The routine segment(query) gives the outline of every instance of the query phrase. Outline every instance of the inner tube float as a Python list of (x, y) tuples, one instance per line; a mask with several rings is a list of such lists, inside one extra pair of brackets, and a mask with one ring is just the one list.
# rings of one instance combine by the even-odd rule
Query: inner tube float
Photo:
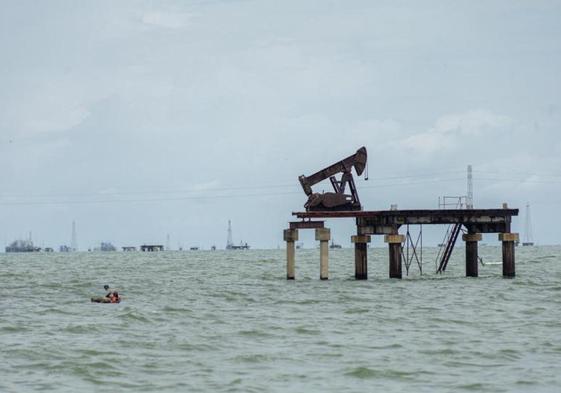
[(105, 297), (92, 297), (91, 300), (91, 302), (98, 303), (120, 303), (120, 299), (113, 301), (109, 298)]

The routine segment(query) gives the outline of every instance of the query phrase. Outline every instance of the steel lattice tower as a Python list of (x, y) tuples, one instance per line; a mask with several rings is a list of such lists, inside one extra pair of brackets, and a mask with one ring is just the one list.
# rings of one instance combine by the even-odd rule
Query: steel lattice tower
[(228, 230), (227, 243), (226, 248), (228, 249), (232, 247), (233, 246), (232, 231), (231, 226), (231, 222), (232, 221), (228, 220)]
[(469, 209), (473, 209), (473, 183), (472, 166), (468, 164), (467, 171), (467, 189), (466, 208)]
[(74, 252), (78, 251), (77, 236), (76, 229), (76, 225), (74, 220), (72, 223), (72, 232), (71, 247)]
[(530, 205), (528, 201), (526, 205), (525, 227), (524, 241), (523, 244), (528, 245), (533, 245), (533, 235), (531, 218), (530, 211)]

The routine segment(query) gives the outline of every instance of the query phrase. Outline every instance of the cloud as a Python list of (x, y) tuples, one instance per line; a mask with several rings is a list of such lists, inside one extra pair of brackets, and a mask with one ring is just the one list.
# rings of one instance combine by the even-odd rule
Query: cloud
[(31, 133), (41, 133), (55, 131), (64, 131), (76, 126), (83, 122), (88, 117), (89, 113), (87, 109), (80, 106), (74, 107), (59, 107), (50, 111), (46, 107), (42, 112), (44, 113), (36, 113), (36, 117), (30, 118), (22, 122), (23, 126), (22, 127), (23, 130)]
[(433, 132), (443, 134), (479, 135), (486, 130), (494, 130), (511, 124), (511, 118), (504, 116), (495, 114), (489, 111), (483, 110), (474, 110), (459, 114), (452, 114), (443, 116), (436, 120)]
[(486, 110), (474, 110), (463, 113), (457, 114), (450, 114), (439, 117), (436, 121), (433, 127), (426, 131), (412, 135), (402, 140), (400, 143), (403, 148), (412, 152), (424, 154), (432, 154), (441, 151), (454, 149), (460, 146), (468, 138), (492, 134), (502, 131), (506, 127), (512, 124), (512, 120), (506, 116), (495, 114)]
[(38, 89), (32, 94), (28, 94), (19, 96), (14, 95), (13, 99), (5, 104), (3, 108), (3, 115), (0, 121), (0, 129), (4, 130), (10, 136), (15, 138), (28, 137), (47, 133), (64, 131), (72, 128), (82, 123), (90, 114), (89, 109), (73, 94), (58, 89), (44, 90)]

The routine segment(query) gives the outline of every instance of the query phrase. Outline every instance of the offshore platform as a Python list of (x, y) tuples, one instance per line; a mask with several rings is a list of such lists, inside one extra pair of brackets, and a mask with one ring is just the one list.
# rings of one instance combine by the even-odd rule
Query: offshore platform
[(27, 239), (23, 240), (16, 240), (9, 245), (5, 247), (5, 252), (8, 253), (32, 252), (40, 252), (41, 248), (34, 245), (32, 240), (30, 239)]
[(231, 222), (232, 221), (228, 220), (228, 232), (227, 239), (226, 250), (247, 250), (251, 249), (247, 242), (243, 243), (241, 241), (239, 245), (235, 245), (233, 241), (232, 231)]
[[(287, 279), (291, 280), (295, 279), (295, 244), (298, 240), (298, 230), (315, 229), (315, 239), (320, 242), (320, 279), (324, 280), (328, 279), (328, 243), (331, 238), (330, 229), (325, 227), (325, 219), (354, 219), (356, 223), (356, 234), (351, 236), (355, 254), (355, 279), (360, 280), (368, 279), (368, 268), (367, 249), (372, 236), (384, 236), (384, 240), (388, 245), (389, 278), (401, 279), (403, 261), (408, 271), (411, 262), (416, 261), (422, 270), (422, 225), (449, 225), (449, 230), (438, 257), (436, 273), (443, 273), (446, 269), (455, 244), (461, 232), (465, 245), (465, 266), (466, 276), (478, 277), (478, 242), (482, 240), (482, 233), (497, 233), (502, 245), (502, 267), (504, 277), (515, 277), (515, 245), (519, 240), (519, 234), (511, 232), (512, 217), (518, 215), (518, 209), (510, 209), (505, 202), (500, 209), (474, 209), (471, 185), (471, 167), (468, 168), (468, 193), (464, 208), (451, 209), (439, 207), (439, 209), (399, 210), (394, 206), (389, 210), (363, 211), (352, 175), (353, 169), (359, 177), (364, 172), (367, 162), (367, 150), (362, 146), (356, 153), (309, 176), (300, 176), (299, 181), (308, 199), (304, 205), (305, 211), (291, 213), (300, 220), (289, 222), (289, 228), (284, 230), (287, 254)], [(311, 189), (315, 184), (329, 179), (333, 188), (333, 192), (316, 193)], [(420, 226), (419, 237), (415, 242), (411, 236), (409, 228), (412, 224)], [(406, 235), (399, 234), (402, 227), (406, 227)]]

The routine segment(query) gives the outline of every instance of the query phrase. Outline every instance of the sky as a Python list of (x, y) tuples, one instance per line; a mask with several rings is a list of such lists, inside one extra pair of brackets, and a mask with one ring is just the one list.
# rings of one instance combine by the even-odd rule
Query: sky
[[(504, 202), (522, 211), (512, 226), (524, 236), (525, 205), (530, 202), (534, 240), (540, 244), (561, 244), (558, 222), (561, 218), (561, 2), (544, 0), (472, 1), (335, 1), (201, 0), (197, 1), (0, 1), (0, 242), (4, 245), (31, 232), (36, 245), (55, 248), (70, 243), (72, 221), (76, 221), (79, 248), (84, 250), (109, 240), (117, 246), (164, 243), (169, 233), (171, 247), (225, 247), (229, 218), (232, 222), (234, 243), (247, 242), (254, 248), (275, 248), (282, 245), (282, 231), (307, 199), (296, 180), (300, 174), (308, 175), (367, 146), (369, 157), (369, 180), (357, 179), (358, 191), (365, 210), (383, 210), (396, 203), (399, 208), (437, 208), (439, 195), (466, 195), (466, 167), (473, 164), (475, 208), (497, 208)], [(334, 240), (347, 246), (355, 229), (352, 221), (328, 221)], [(446, 227), (426, 229), (426, 244), (440, 242)], [(305, 247), (315, 247), (312, 230), (301, 234)], [(314, 191), (330, 190), (328, 184), (319, 184)], [(483, 240), (498, 245), (496, 234)]]

